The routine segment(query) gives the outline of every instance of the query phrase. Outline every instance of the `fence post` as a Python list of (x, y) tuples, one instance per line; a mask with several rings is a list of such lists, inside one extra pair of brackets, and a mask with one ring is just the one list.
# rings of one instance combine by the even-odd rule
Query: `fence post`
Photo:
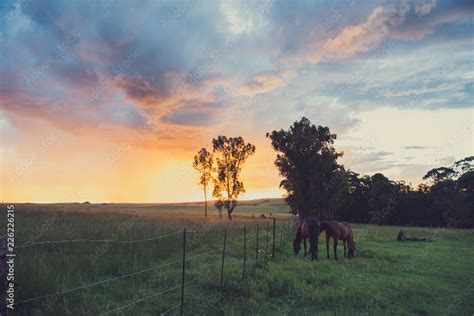
[(246, 260), (246, 247), (247, 249), (246, 244), (246, 228), (244, 225), (244, 251), (243, 266), (242, 279), (246, 278), (245, 277)]
[(282, 227), (281, 226), (280, 235), (280, 248), (283, 248), (283, 244), (284, 228), (284, 223)]
[(257, 224), (256, 239), (256, 265), (257, 267), (258, 260), (258, 256), (259, 240), (259, 224)]
[(181, 292), (181, 310), (180, 314), (183, 315), (184, 313), (184, 296), (185, 276), (185, 265), (186, 241), (186, 229), (184, 229), (183, 232), (183, 254), (182, 269), (182, 273)]
[(265, 257), (264, 261), (266, 264), (267, 258), (268, 247), (269, 237), (269, 223), (267, 220), (266, 225), (266, 236), (265, 253)]
[(272, 254), (272, 260), (275, 256), (275, 246), (276, 230), (276, 226), (275, 228), (276, 223), (276, 219), (274, 217), (273, 219), (273, 237)]
[(225, 227), (224, 234), (224, 241), (222, 257), (221, 274), (220, 287), (221, 297), (221, 301), (222, 299), (223, 290), (223, 286), (224, 268), (225, 253), (226, 245), (226, 229)]

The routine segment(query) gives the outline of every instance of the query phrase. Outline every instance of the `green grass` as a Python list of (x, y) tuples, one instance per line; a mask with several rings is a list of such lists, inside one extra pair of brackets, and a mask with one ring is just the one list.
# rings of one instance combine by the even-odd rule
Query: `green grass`
[[(285, 221), (282, 215), (288, 208), (276, 199), (245, 204), (237, 212), (245, 216), (237, 216), (233, 222), (214, 218), (206, 222), (201, 217), (202, 207), (194, 205), (94, 205), (68, 204), (46, 205), (16, 205), (16, 234), (17, 246), (29, 240), (96, 239), (135, 240), (180, 231), (184, 228), (188, 229), (187, 258), (215, 249), (208, 255), (190, 259), (186, 265), (186, 281), (197, 280), (186, 287), (186, 314), (212, 315), (271, 314), (404, 314), (451, 314), (472, 315), (474, 311), (474, 271), (472, 267), (474, 256), (474, 231), (418, 228), (405, 228), (407, 235), (432, 237), (434, 242), (396, 242), (395, 238), (400, 228), (365, 225), (352, 225), (358, 249), (355, 260), (342, 259), (342, 247), (338, 247), (340, 260), (327, 259), (323, 234), (319, 246), (319, 261), (312, 262), (301, 254), (296, 257), (292, 252), (291, 242), (293, 230), (281, 244)], [(130, 244), (85, 243), (42, 245), (16, 250), (17, 302), (30, 298), (119, 276), (175, 261), (181, 261), (181, 233), (163, 239)], [(105, 312), (180, 284), (181, 262), (160, 269), (57, 296), (20, 305), (16, 309), (17, 315), (93, 315)], [(173, 307), (180, 302), (180, 288), (121, 309), (120, 315), (156, 315)], [(220, 293), (220, 273), (224, 226), (228, 229), (227, 246), (242, 242), (244, 225), (248, 233), (247, 277), (242, 281), (243, 246), (239, 245), (227, 249), (224, 274), (225, 279), (222, 300)], [(260, 214), (280, 214), (277, 224), (276, 256), (265, 261), (265, 219), (259, 219)], [(255, 229), (258, 222), (260, 226), (260, 242), (259, 263), (255, 262)], [(178, 307), (168, 314), (175, 315), (179, 313)]]

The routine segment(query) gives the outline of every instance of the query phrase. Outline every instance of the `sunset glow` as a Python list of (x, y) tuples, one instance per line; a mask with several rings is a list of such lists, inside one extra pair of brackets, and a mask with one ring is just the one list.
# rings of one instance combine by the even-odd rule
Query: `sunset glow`
[(334, 147), (345, 154), (341, 161), (346, 168), (362, 174), (382, 172), (391, 179), (418, 184), (429, 169), (449, 164), (474, 153), (473, 79), (474, 75), (472, 28), (473, 1), (413, 1), (388, 2), (356, 1), (291, 2), (270, 1), (230, 2), (209, 5), (208, 1), (145, 1), (139, 5), (129, 1), (8, 1), (0, 6), (0, 118), (1, 200), (15, 202), (163, 202), (200, 201), (203, 197), (191, 159), (202, 146), (212, 150), (211, 139), (219, 135), (240, 136), (257, 147), (244, 166), (242, 175), (246, 190), (243, 199), (281, 197), (280, 178), (273, 164), (275, 155), (265, 134), (276, 129), (286, 129), (295, 121), (306, 115), (314, 124), (328, 126), (338, 137)]

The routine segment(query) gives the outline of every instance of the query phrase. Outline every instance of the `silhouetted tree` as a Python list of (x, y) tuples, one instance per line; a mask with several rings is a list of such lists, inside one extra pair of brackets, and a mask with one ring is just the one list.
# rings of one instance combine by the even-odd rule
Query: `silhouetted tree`
[(342, 166), (337, 163), (337, 158), (341, 157), (342, 153), (337, 153), (333, 146), (336, 135), (331, 133), (328, 127), (314, 126), (307, 118), (303, 117), (300, 121), (296, 121), (288, 130), (274, 131), (265, 135), (271, 139), (272, 146), (278, 153), (274, 164), (279, 170), (280, 175), (284, 178), (280, 183), (280, 187), (284, 188), (287, 192), (286, 199), (293, 212), (305, 217), (310, 215), (323, 216), (336, 213), (336, 208), (340, 207), (336, 200), (344, 186), (341, 182), (345, 180), (342, 174), (344, 170)]
[(201, 148), (198, 153), (194, 158), (193, 166), (199, 173), (199, 184), (203, 186), (204, 195), (205, 199), (205, 216), (207, 219), (207, 187), (212, 178), (212, 172), (213, 160), (212, 153), (208, 152), (206, 148)]
[(369, 207), (368, 203), (370, 186), (370, 177), (368, 176), (359, 177), (359, 174), (356, 173), (349, 170), (346, 174), (348, 183), (348, 195), (346, 207), (344, 209), (342, 216), (347, 221), (363, 223), (367, 223), (369, 219), (368, 213)]
[(217, 195), (224, 193), (223, 206), (227, 211), (229, 219), (232, 219), (232, 214), (238, 202), (238, 196), (245, 192), (243, 182), (239, 179), (242, 166), (248, 157), (254, 154), (255, 150), (255, 146), (249, 143), (245, 143), (242, 137), (232, 137), (228, 138), (224, 136), (220, 136), (216, 139), (213, 139), (213, 144), (214, 152), (218, 155), (216, 159), (217, 165), (217, 169), (216, 184), (214, 192)]
[(455, 170), (451, 168), (443, 167), (438, 167), (440, 168), (435, 168), (429, 171), (428, 172), (423, 178), (425, 180), (429, 179), (430, 180), (434, 183), (436, 183), (445, 180), (452, 179), (456, 174)]
[(396, 189), (394, 184), (390, 180), (380, 173), (375, 173), (371, 178), (368, 205), (369, 203), (369, 218), (371, 223), (382, 225), (383, 224), (388, 224), (392, 216), (393, 211), (397, 202), (396, 197)]
[(431, 215), (435, 217), (437, 226), (460, 227), (474, 227), (474, 169), (473, 164), (474, 160), (474, 156), (470, 156), (455, 162), (451, 167), (441, 167), (430, 170), (422, 179), (432, 179), (433, 184), (430, 188), (428, 194), (430, 205)]
[(468, 172), (473, 172), (474, 170), (474, 156), (469, 156), (454, 163), (453, 168), (458, 171), (456, 171), (458, 176), (460, 176)]

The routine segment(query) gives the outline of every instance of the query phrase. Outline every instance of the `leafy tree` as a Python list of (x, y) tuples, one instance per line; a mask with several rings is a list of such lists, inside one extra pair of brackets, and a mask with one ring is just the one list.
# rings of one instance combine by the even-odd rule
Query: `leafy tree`
[(424, 179), (428, 178), (432, 179), (433, 184), (430, 188), (428, 194), (431, 214), (435, 217), (437, 226), (460, 227), (474, 227), (474, 156), (470, 156), (455, 162), (451, 167), (441, 167), (430, 170), (425, 176)]
[(458, 175), (462, 176), (461, 175), (467, 172), (474, 172), (474, 156), (470, 156), (455, 162), (453, 167), (454, 167), (455, 170), (457, 170)]
[(370, 177), (368, 176), (359, 177), (359, 174), (348, 170), (346, 174), (348, 183), (348, 191), (349, 195), (347, 201), (347, 205), (345, 209), (344, 208), (343, 218), (347, 221), (357, 222), (362, 223), (367, 223), (369, 219), (368, 212), (369, 207), (368, 204), (370, 184)]
[(212, 194), (215, 199), (216, 199), (214, 205), (218, 211), (219, 217), (222, 218), (222, 210), (224, 206), (224, 198), (222, 194), (223, 189), (221, 183), (217, 178), (213, 178), (214, 185), (213, 194)]
[(222, 205), (227, 211), (229, 219), (232, 219), (232, 214), (238, 203), (238, 196), (245, 192), (243, 183), (240, 179), (241, 168), (247, 158), (255, 153), (255, 146), (249, 143), (245, 143), (242, 137), (232, 137), (220, 136), (213, 140), (213, 146), (214, 152), (218, 155), (216, 159), (217, 167), (216, 185), (214, 190), (215, 196), (223, 196), (222, 201)]
[(392, 182), (381, 173), (375, 173), (371, 178), (370, 190), (368, 203), (369, 205), (369, 212), (370, 222), (381, 225), (388, 224), (392, 216), (396, 203), (396, 188)]
[(212, 153), (208, 152), (206, 148), (201, 148), (198, 152), (194, 157), (193, 167), (199, 172), (199, 180), (198, 184), (203, 186), (205, 205), (205, 216), (207, 219), (207, 187), (212, 178), (213, 160)]
[(310, 215), (323, 216), (330, 216), (335, 213), (340, 206), (336, 200), (344, 186), (340, 183), (343, 179), (343, 167), (337, 163), (337, 159), (343, 155), (335, 151), (333, 145), (336, 135), (331, 133), (328, 127), (314, 126), (307, 118), (303, 117), (300, 121), (296, 121), (288, 130), (274, 131), (265, 135), (271, 139), (271, 143), (277, 154), (275, 165), (279, 170), (280, 175), (284, 178), (279, 185), (287, 191), (286, 200), (291, 208), (292, 212), (304, 217)]
[(430, 180), (435, 184), (436, 183), (445, 180), (451, 179), (456, 175), (456, 171), (454, 169), (446, 167), (438, 167), (440, 168), (435, 168), (429, 171), (428, 172), (423, 178), (425, 180), (429, 179)]
[(470, 211), (468, 217), (469, 224), (464, 225), (467, 227), (474, 227), (474, 171), (470, 171), (461, 175), (461, 176), (457, 181), (457, 188), (463, 198), (464, 203), (465, 203)]

